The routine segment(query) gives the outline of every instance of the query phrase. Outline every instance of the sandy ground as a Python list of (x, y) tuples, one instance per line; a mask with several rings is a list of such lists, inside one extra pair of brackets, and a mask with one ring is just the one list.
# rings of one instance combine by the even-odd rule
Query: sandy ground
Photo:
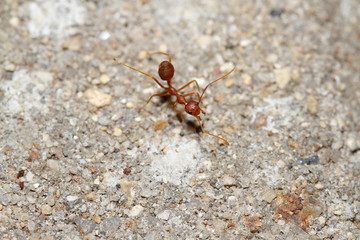
[[(0, 239), (294, 239), (360, 239), (360, 20), (360, 2), (355, 0), (305, 1), (247, 1), (243, 0), (215, 1), (149, 1), (95, 1), (67, 0), (21, 1), (3, 0), (0, 9)], [(148, 55), (148, 51), (170, 52), (176, 70), (172, 85), (177, 88), (192, 80), (197, 80), (202, 91), (208, 83), (236, 67), (232, 74), (208, 88), (202, 107), (206, 112), (202, 117), (206, 131), (226, 138), (230, 145), (209, 135), (205, 136), (195, 118), (185, 113), (185, 124), (171, 107), (174, 98), (155, 97), (141, 112), (137, 111), (151, 95), (163, 92), (152, 79), (116, 63), (112, 59), (117, 59), (156, 77), (159, 63), (167, 58), (162, 55)], [(196, 86), (189, 86), (183, 93), (196, 92)], [(176, 108), (183, 112), (183, 105)]]

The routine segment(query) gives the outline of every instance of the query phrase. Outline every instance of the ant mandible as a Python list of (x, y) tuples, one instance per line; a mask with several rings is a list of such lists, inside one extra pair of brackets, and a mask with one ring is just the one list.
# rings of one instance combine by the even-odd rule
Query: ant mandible
[[(222, 140), (229, 146), (228, 140), (205, 131), (200, 117), (200, 113), (206, 114), (204, 113), (206, 112), (199, 107), (205, 92), (210, 85), (226, 77), (233, 72), (235, 68), (234, 68), (226, 74), (212, 82), (207, 85), (203, 91), (201, 95), (199, 95), (200, 91), (200, 87), (196, 80), (192, 80), (179, 89), (176, 89), (172, 86), (171, 81), (175, 73), (175, 69), (171, 62), (171, 58), (168, 53), (160, 52), (154, 52), (153, 54), (162, 54), (168, 56), (169, 61), (164, 61), (160, 63), (158, 73), (162, 80), (167, 81), (168, 87), (163, 86), (156, 78), (149, 74), (141, 71), (135, 68), (118, 61), (114, 58), (113, 60), (118, 63), (133, 70), (138, 72), (151, 78), (162, 88), (168, 92), (162, 93), (154, 94), (150, 97), (144, 106), (138, 110), (142, 110), (150, 101), (154, 96), (166, 96), (171, 95), (176, 97), (176, 101), (171, 105), (172, 109), (178, 113), (184, 123), (184, 119), (181, 113), (174, 107), (177, 103), (185, 105), (185, 112), (195, 117), (199, 122), (202, 130), (204, 134), (208, 134), (212, 136)], [(180, 94), (179, 92), (187, 87), (194, 82), (199, 92), (193, 92), (185, 94)], [(187, 101), (186, 97), (196, 94), (199, 97), (197, 102), (193, 100)]]

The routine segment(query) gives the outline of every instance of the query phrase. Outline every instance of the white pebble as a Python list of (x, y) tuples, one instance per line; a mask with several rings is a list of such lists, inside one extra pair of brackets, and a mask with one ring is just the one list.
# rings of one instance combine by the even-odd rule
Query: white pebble
[(109, 105), (111, 102), (112, 98), (111, 96), (96, 89), (89, 89), (85, 91), (84, 96), (89, 100), (90, 104), (100, 108), (101, 107)]
[(32, 182), (34, 177), (34, 174), (30, 171), (26, 174), (25, 179), (27, 182)]
[(103, 84), (107, 84), (111, 79), (108, 75), (104, 74), (103, 73), (100, 77), (100, 83)]
[(126, 106), (129, 110), (130, 109), (135, 107), (134, 103), (130, 102), (128, 102), (127, 104), (126, 102)]
[(129, 211), (128, 216), (131, 217), (135, 217), (141, 214), (144, 209), (141, 205), (137, 205), (135, 206)]
[(225, 175), (223, 178), (223, 182), (224, 186), (232, 186), (236, 185), (236, 180), (232, 177), (228, 175)]
[(5, 70), (9, 72), (14, 72), (16, 68), (16, 66), (12, 63), (7, 62), (6, 64), (5, 62)]
[(69, 202), (73, 202), (77, 200), (78, 198), (78, 196), (76, 196), (70, 195), (66, 197), (66, 200)]
[(113, 131), (113, 135), (117, 137), (121, 135), (122, 134), (122, 130), (118, 128), (114, 128)]
[(47, 161), (47, 165), (50, 169), (51, 170), (55, 172), (59, 172), (60, 170), (60, 166), (59, 161), (51, 159)]
[(276, 82), (278, 86), (280, 89), (284, 89), (287, 86), (291, 79), (291, 69), (288, 67), (283, 68), (274, 70), (274, 73), (276, 78)]
[(164, 211), (158, 214), (157, 217), (160, 219), (167, 221), (169, 219), (170, 215), (170, 211), (168, 210), (164, 210)]
[(41, 209), (41, 213), (46, 216), (51, 215), (52, 213), (52, 208), (48, 205), (43, 205)]

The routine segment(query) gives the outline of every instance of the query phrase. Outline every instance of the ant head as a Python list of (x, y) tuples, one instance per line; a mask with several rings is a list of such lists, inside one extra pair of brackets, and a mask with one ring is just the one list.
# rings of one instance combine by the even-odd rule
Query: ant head
[(170, 81), (174, 75), (175, 71), (174, 66), (168, 61), (164, 61), (160, 63), (158, 72), (161, 79), (166, 81)]
[(185, 111), (189, 114), (194, 116), (198, 116), (199, 115), (201, 110), (200, 109), (199, 103), (193, 100), (190, 100), (185, 106)]

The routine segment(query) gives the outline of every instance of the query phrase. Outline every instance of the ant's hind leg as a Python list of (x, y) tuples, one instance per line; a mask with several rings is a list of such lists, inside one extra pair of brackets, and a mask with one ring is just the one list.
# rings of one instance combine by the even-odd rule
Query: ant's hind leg
[(154, 96), (167, 96), (171, 94), (167, 93), (163, 93), (161, 94), (155, 94), (151, 96), (143, 107), (139, 108), (139, 111), (143, 110), (145, 107), (151, 100)]

